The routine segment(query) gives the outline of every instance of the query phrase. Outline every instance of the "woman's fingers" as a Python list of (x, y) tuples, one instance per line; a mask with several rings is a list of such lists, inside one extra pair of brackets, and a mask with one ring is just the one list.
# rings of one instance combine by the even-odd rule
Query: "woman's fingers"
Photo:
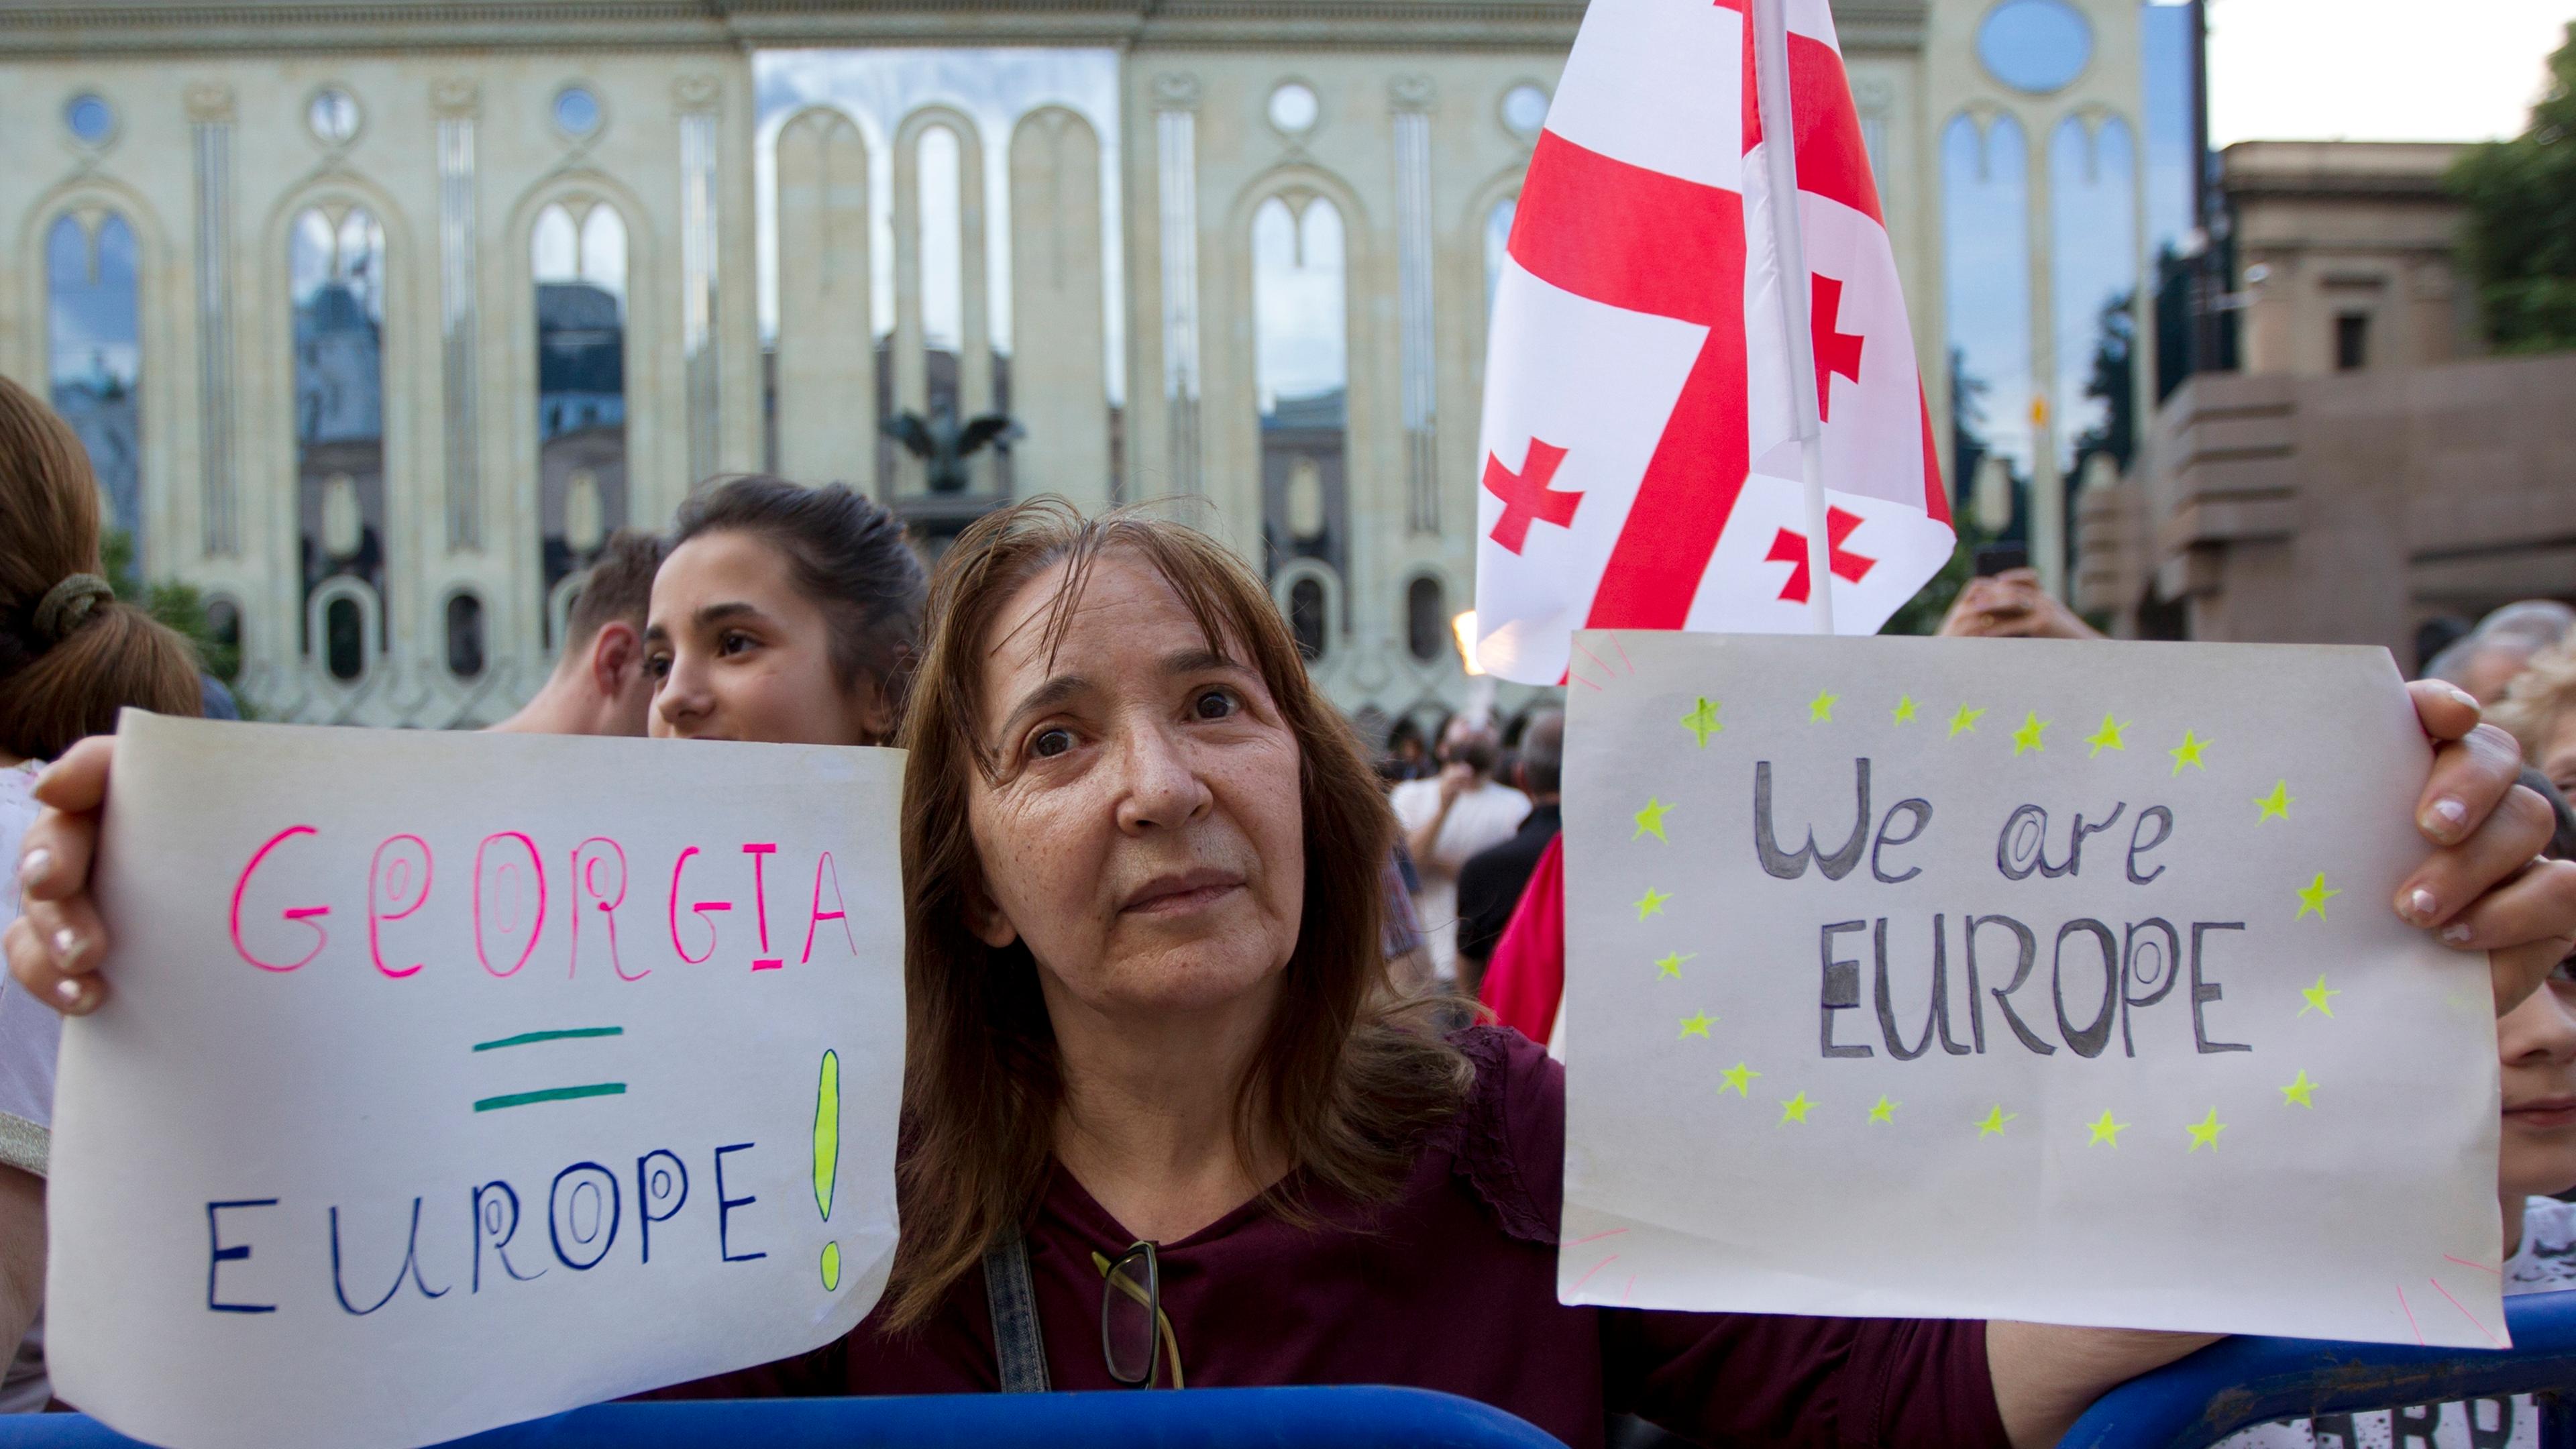
[[(2494, 725), (2474, 724), (2463, 733), (2440, 744), (2415, 812), (2420, 831), (2437, 845), (2454, 846), (2470, 838), (2515, 789), (2521, 766), (2520, 750), (2513, 737)], [(2448, 701), (2429, 701), (2424, 693), (2415, 696), (2428, 733), (2452, 722)], [(2480, 883), (2490, 885), (2501, 875)], [(2519, 868), (2516, 859), (2506, 869)]]
[(92, 736), (77, 743), (41, 774), (33, 792), (39, 803), (70, 813), (95, 812), (104, 801), (114, 752), (114, 736)]
[(2546, 980), (2553, 969), (2576, 951), (2576, 861), (2534, 860), (2504, 884), (2486, 893), (2442, 928), (2439, 938), (2461, 950), (2489, 950), (2496, 1010), (2499, 1015), (2514, 1009)]
[(113, 751), (112, 738), (95, 738), (76, 745), (40, 777), (34, 793), (47, 807), (27, 829), (16, 869), (21, 887), (23, 916), (6, 930), (6, 951), (12, 975), (38, 999), (73, 1015), (94, 1009), (104, 992), (104, 982), (94, 974), (104, 954), (105, 937), (90, 891), (90, 873), (96, 845), (99, 807), (104, 799)]
[(97, 813), (68, 814), (50, 807), (40, 812), (22, 836), (20, 858), (15, 862), (22, 898), (29, 904), (87, 894), (99, 820)]
[(69, 974), (61, 969), (56, 955), (46, 940), (46, 925), (32, 912), (12, 921), (0, 935), (0, 945), (4, 945), (12, 977), (37, 1000), (68, 1015), (82, 1015), (95, 1008), (104, 993), (104, 980), (92, 974)]
[[(2480, 935), (2477, 924), (2458, 919), (2492, 890), (2523, 872), (2548, 842), (2555, 821), (2547, 805), (2535, 792), (2508, 782), (2500, 805), (2483, 812), (2475, 828), (2455, 844), (2437, 850), (2400, 885), (2394, 903), (2397, 914), (2414, 925), (2438, 929), (2445, 943), (2461, 949), (2498, 949), (2524, 943), (2499, 933)], [(2493, 922), (2501, 930), (2503, 917)]]

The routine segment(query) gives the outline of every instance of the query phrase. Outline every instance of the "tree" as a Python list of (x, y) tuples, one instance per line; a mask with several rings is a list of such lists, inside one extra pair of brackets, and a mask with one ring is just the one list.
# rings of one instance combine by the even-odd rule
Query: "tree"
[(203, 669), (228, 685), (236, 681), (240, 666), (240, 650), (217, 638), (200, 592), (193, 586), (176, 580), (163, 580), (147, 586), (140, 581), (132, 537), (125, 529), (111, 527), (102, 541), (101, 553), (110, 585), (119, 600), (139, 605), (150, 616), (190, 641)]
[(2474, 147), (2454, 165), (2447, 182), (2467, 208), (2460, 256), (2476, 285), (2490, 339), (2500, 352), (2527, 353), (2576, 348), (2576, 23), (2569, 24), (2566, 42), (2549, 59), (2550, 82), (2520, 137)]

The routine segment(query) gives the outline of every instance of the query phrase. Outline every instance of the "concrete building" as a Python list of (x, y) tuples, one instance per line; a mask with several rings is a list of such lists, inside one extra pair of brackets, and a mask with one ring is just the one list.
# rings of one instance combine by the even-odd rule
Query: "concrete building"
[[(590, 550), (619, 523), (663, 520), (697, 480), (755, 468), (868, 489), (936, 536), (997, 499), (1059, 491), (1085, 504), (1168, 499), (1264, 567), (1335, 699), (1389, 717), (1437, 713), (1466, 697), (1447, 621), (1472, 601), (1484, 311), (1520, 180), (1582, 0), (999, 0), (978, 4), (547, 0), (520, 6), (305, 5), (288, 0), (0, 0), (0, 212), (18, 241), (0, 255), (0, 369), (71, 401), (104, 355), (123, 390), (119, 522), (139, 537), (146, 574), (195, 582), (241, 636), (244, 694), (273, 718), (468, 726), (504, 715), (542, 679)], [(2171, 236), (2175, 64), (2157, 65), (2179, 12), (2130, 0), (1836, 0), (1835, 10), (1934, 398), (1984, 456), (2007, 458), (2035, 538), (2064, 537), (2048, 501), (2081, 462), (2087, 417), (2117, 405), (2083, 384), (2101, 314), (2131, 304), (2147, 257)], [(964, 494), (936, 494), (881, 421), (1008, 412), (1027, 434), (1007, 455), (980, 453)], [(1951, 409), (1950, 358), (1973, 368), (1982, 408)]]
[(2417, 626), (2439, 615), (2472, 619), (2509, 601), (2536, 596), (2576, 600), (2576, 499), (2568, 460), (2576, 454), (2576, 355), (2483, 359), (2471, 292), (2453, 265), (2459, 210), (2440, 185), (2457, 147), (2371, 143), (2243, 143), (2224, 152), (2222, 174), (2238, 247), (2240, 371), (2195, 375), (2168, 398), (2130, 480), (2084, 493), (2079, 607), (2111, 615), (2120, 633), (2201, 639), (2383, 644), (2413, 668)]

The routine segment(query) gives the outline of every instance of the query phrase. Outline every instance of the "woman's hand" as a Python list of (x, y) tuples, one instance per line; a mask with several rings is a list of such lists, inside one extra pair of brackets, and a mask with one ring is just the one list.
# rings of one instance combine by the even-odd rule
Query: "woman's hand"
[(42, 775), (33, 791), (46, 808), (25, 833), (18, 868), (24, 914), (6, 928), (5, 945), (11, 974), (37, 999), (71, 1016), (93, 1011), (103, 996), (106, 983), (94, 973), (105, 952), (105, 936), (90, 890), (90, 871), (114, 750), (113, 736), (81, 740)]
[(2040, 586), (2035, 570), (2023, 568), (1969, 580), (1947, 612), (1938, 633), (1945, 637), (2100, 639), (2104, 637)]
[(2501, 1016), (2526, 999), (2576, 946), (2576, 862), (2539, 860), (2554, 827), (2551, 811), (2539, 794), (2518, 784), (2520, 753), (2511, 735), (2479, 721), (2479, 707), (2466, 693), (2445, 682), (2423, 681), (2408, 686), (2420, 723), (2437, 747), (2433, 767), (2418, 802), (2415, 821), (2435, 850), (2400, 886), (2393, 905), (2402, 919), (2433, 931), (2444, 944), (2460, 950), (2489, 952), (2495, 1010)]

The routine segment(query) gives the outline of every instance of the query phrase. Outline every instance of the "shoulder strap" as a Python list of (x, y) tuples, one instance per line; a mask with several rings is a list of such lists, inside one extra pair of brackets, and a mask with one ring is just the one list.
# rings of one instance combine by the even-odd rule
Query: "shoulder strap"
[(1047, 1392), (1049, 1385), (1043, 1336), (1035, 1305), (1031, 1270), (1025, 1238), (1016, 1232), (987, 1251), (982, 1263), (1002, 1393)]

